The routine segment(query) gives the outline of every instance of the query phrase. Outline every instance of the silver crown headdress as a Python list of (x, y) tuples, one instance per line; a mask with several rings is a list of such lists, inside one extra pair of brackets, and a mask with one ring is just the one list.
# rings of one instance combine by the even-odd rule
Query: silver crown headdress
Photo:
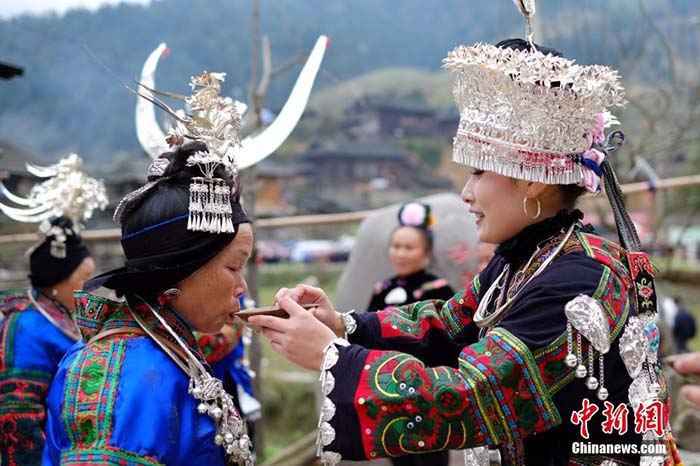
[(607, 108), (624, 104), (624, 93), (617, 70), (598, 65), (586, 66), (575, 64), (573, 60), (542, 53), (534, 47), (529, 21), (534, 12), (534, 1), (515, 0), (516, 4), (528, 21), (528, 40), (533, 45), (532, 50), (524, 51), (478, 43), (470, 47), (460, 46), (451, 51), (443, 61), (443, 66), (455, 74), (454, 95), (460, 114), (460, 122), (454, 142), (453, 161), (511, 177), (550, 184), (578, 184), (583, 178), (579, 155), (591, 148), (591, 138), (598, 128), (599, 115), (606, 114)]
[[(193, 178), (190, 187), (188, 230), (215, 233), (234, 233), (235, 228), (232, 222), (231, 189), (223, 179), (215, 176), (216, 168), (221, 166), (233, 176), (237, 170), (231, 149), (240, 144), (241, 116), (234, 101), (220, 96), (221, 84), (225, 78), (225, 73), (205, 73), (191, 78), (189, 83), (193, 93), (189, 98), (178, 94), (157, 91), (141, 84), (149, 93), (136, 93), (141, 97), (166, 111), (176, 120), (176, 126), (169, 131), (166, 137), (166, 141), (170, 147), (180, 146), (188, 140), (198, 141), (206, 145), (207, 151), (197, 151), (187, 159), (187, 166), (198, 166), (203, 176)], [(174, 111), (157, 97), (157, 95), (181, 99), (185, 101), (189, 110), (186, 114)], [(149, 170), (149, 175), (161, 176), (169, 162), (164, 159), (155, 159)], [(120, 204), (115, 213), (115, 218), (122, 209)]]
[[(53, 237), (51, 245), (51, 255), (58, 258), (66, 258), (66, 236), (80, 233), (82, 222), (90, 219), (95, 208), (104, 209), (108, 202), (106, 191), (103, 181), (88, 176), (81, 171), (82, 159), (76, 154), (71, 154), (52, 166), (42, 167), (27, 163), (27, 170), (37, 177), (49, 179), (34, 186), (27, 197), (22, 197), (12, 193), (4, 184), (0, 183), (0, 190), (9, 201), (23, 207), (14, 207), (0, 202), (0, 210), (9, 217), (16, 221), (30, 223), (39, 223), (39, 232), (44, 238)], [(71, 220), (73, 227), (66, 229), (51, 224), (49, 220), (64, 216)]]

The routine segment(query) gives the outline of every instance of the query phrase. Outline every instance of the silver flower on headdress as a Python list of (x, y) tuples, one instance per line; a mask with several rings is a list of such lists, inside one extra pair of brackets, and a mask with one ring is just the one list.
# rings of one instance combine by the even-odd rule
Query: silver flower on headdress
[[(65, 257), (65, 243), (66, 235), (78, 234), (81, 223), (90, 219), (95, 208), (104, 209), (108, 202), (103, 181), (88, 176), (80, 170), (83, 160), (76, 154), (72, 154), (52, 166), (42, 167), (27, 163), (27, 170), (35, 176), (49, 179), (34, 186), (26, 198), (13, 194), (0, 182), (0, 188), (4, 196), (13, 203), (23, 207), (13, 207), (0, 202), (0, 210), (13, 220), (29, 223), (39, 223), (39, 233), (45, 237), (53, 237), (50, 254), (60, 258)], [(50, 224), (49, 220), (63, 216), (71, 220), (73, 227), (68, 230)]]
[[(221, 166), (233, 177), (236, 172), (236, 165), (232, 155), (232, 149), (240, 144), (241, 116), (234, 101), (220, 96), (221, 84), (225, 78), (225, 73), (205, 73), (191, 78), (189, 83), (193, 93), (189, 98), (178, 94), (157, 91), (141, 84), (147, 93), (136, 92), (141, 97), (166, 111), (176, 120), (176, 127), (170, 130), (165, 139), (170, 147), (179, 146), (188, 140), (202, 142), (206, 147), (206, 151), (198, 151), (187, 158), (187, 166), (198, 166), (203, 176), (193, 178), (190, 187), (188, 230), (215, 233), (234, 233), (235, 228), (232, 222), (231, 189), (222, 178), (215, 176), (216, 168)], [(182, 99), (187, 105), (190, 112), (183, 114), (174, 111), (156, 95)], [(157, 158), (149, 169), (149, 174), (159, 176), (168, 165)], [(114, 215), (122, 211), (123, 200)], [(138, 192), (147, 190), (147, 185)], [(157, 181), (148, 184), (155, 185)]]

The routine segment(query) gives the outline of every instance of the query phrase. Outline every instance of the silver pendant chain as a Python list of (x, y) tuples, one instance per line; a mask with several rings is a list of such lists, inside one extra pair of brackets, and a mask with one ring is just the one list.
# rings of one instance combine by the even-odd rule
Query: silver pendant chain
[[(75, 315), (66, 310), (74, 326), (75, 333), (71, 334), (58, 323), (49, 312), (44, 309), (34, 297), (32, 288), (27, 288), (27, 294), (32, 304), (39, 313), (46, 318), (49, 322), (66, 336), (75, 341), (80, 340), (81, 336), (79, 328), (77, 324)], [(58, 308), (62, 311), (64, 311), (63, 306), (59, 304)]]
[(227, 464), (237, 464), (243, 466), (250, 466), (254, 464), (252, 455), (250, 438), (244, 432), (244, 422), (235, 407), (232, 397), (224, 390), (222, 382), (218, 379), (212, 376), (181, 340), (177, 334), (157, 312), (144, 300), (139, 298), (175, 340), (183, 351), (186, 357), (186, 364), (154, 334), (136, 313), (132, 312), (133, 317), (146, 334), (189, 376), (189, 383), (188, 392), (196, 399), (200, 401), (197, 410), (200, 414), (207, 414), (213, 421), (216, 428), (214, 443), (224, 450)]
[[(479, 303), (473, 319), (476, 325), (481, 328), (490, 327), (496, 324), (505, 312), (512, 304), (522, 290), (536, 277), (543, 272), (546, 268), (561, 252), (571, 236), (577, 223), (574, 222), (569, 228), (561, 241), (557, 247), (527, 280), (523, 282), (518, 290), (502, 304), (503, 295), (507, 293), (506, 286), (506, 282), (509, 266), (507, 263), (503, 270), (490, 286)], [(489, 314), (488, 307), (497, 289), (500, 291), (496, 309)], [(527, 269), (539, 252), (540, 248), (537, 248), (528, 261), (523, 270)]]

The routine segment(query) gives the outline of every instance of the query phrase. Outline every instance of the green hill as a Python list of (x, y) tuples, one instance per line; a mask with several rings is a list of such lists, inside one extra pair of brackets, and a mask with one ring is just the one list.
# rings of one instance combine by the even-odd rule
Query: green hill
[[(163, 40), (173, 51), (161, 64), (156, 81), (159, 88), (186, 93), (187, 78), (204, 69), (229, 73), (223, 93), (246, 101), (250, 73), (252, 1), (248, 0), (159, 0), (146, 7), (130, 4), (101, 8), (96, 13), (77, 9), (62, 16), (22, 17), (0, 22), (0, 60), (25, 67), (24, 77), (0, 83), (0, 137), (48, 159), (75, 149), (90, 162), (109, 160), (115, 153), (138, 150), (133, 121), (135, 98), (123, 89), (117, 78), (103, 69), (91, 53), (99, 57), (117, 77), (128, 81), (137, 77), (144, 59)], [(490, 41), (523, 34), (523, 22), (511, 0), (434, 0), (262, 0), (261, 5), (261, 31), (271, 38), (273, 65), (278, 66), (302, 50), (310, 50), (318, 34), (327, 34), (331, 40), (322, 75), (317, 80), (313, 105), (318, 108), (341, 104), (360, 92), (376, 90), (421, 89), (433, 103), (448, 103), (447, 76), (439, 70), (442, 57), (457, 44)], [(666, 51), (671, 48), (676, 63), (690, 63), (691, 74), (695, 71), (698, 51), (697, 2), (693, 0), (580, 0), (576, 1), (540, 0), (538, 6), (545, 42), (586, 63), (599, 62), (621, 66), (626, 80), (656, 82), (671, 78)], [(273, 109), (282, 104), (298, 72), (298, 67), (273, 80), (266, 102)]]

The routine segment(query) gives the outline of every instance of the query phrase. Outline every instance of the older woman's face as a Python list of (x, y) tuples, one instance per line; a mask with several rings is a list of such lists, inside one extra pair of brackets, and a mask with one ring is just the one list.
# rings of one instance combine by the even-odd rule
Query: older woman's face
[[(75, 312), (74, 292), (82, 289), (86, 280), (93, 274), (95, 267), (95, 261), (90, 257), (86, 257), (76, 269), (72, 272), (70, 276), (60, 283), (46, 290), (49, 295), (54, 297), (71, 312)], [(56, 290), (55, 295), (48, 290)]]
[(410, 227), (400, 227), (393, 233), (389, 249), (389, 258), (396, 274), (401, 277), (406, 277), (415, 273), (427, 267), (431, 255), (427, 248), (426, 241), (422, 234), (416, 228)]
[[(499, 244), (513, 237), (526, 226), (530, 223), (524, 212), (522, 204), (527, 190), (527, 182), (516, 180), (491, 172), (480, 170), (472, 170), (472, 174), (462, 190), (462, 198), (470, 207), (470, 211), (477, 217), (478, 237), (480, 241), (493, 244)], [(530, 207), (534, 213), (533, 202)]]
[(248, 288), (244, 276), (243, 269), (252, 251), (253, 239), (253, 233), (250, 223), (239, 224), (235, 239), (217, 255), (191, 275), (180, 282), (177, 287), (182, 292), (172, 303), (198, 331), (209, 333), (218, 332), (226, 322), (232, 322), (234, 314), (239, 311), (238, 297), (247, 293)]

